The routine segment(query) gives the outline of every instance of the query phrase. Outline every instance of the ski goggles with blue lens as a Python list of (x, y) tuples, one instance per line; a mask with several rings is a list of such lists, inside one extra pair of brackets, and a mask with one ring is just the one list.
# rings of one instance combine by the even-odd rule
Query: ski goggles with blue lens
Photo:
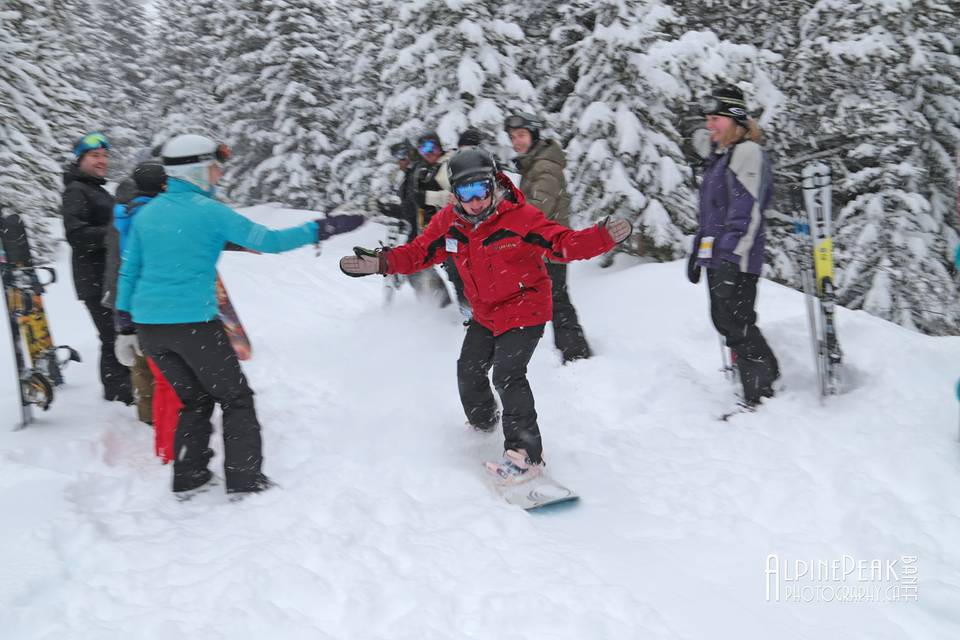
[(482, 200), (491, 196), (494, 186), (492, 181), (488, 179), (484, 179), (459, 185), (454, 188), (455, 197), (462, 203), (467, 203), (478, 199)]
[(105, 135), (99, 132), (92, 132), (81, 138), (74, 147), (74, 153), (78, 158), (87, 152), (95, 149), (102, 148), (109, 151), (110, 146), (108, 140)]
[(418, 145), (418, 151), (423, 155), (431, 153), (439, 149), (439, 145), (436, 141), (432, 140), (423, 140)]

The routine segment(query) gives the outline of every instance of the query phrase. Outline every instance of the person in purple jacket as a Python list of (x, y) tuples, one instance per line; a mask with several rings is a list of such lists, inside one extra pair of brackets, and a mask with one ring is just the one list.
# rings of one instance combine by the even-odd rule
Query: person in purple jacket
[(749, 118), (743, 92), (732, 86), (715, 90), (705, 111), (707, 129), (710, 134), (710, 147), (700, 187), (699, 227), (694, 239), (693, 251), (688, 266), (688, 279), (694, 283), (699, 282), (701, 266), (707, 270), (712, 321), (735, 355), (743, 388), (743, 405), (751, 409), (774, 394), (773, 383), (781, 376), (777, 360), (757, 325), (755, 306), (758, 279), (761, 274), (765, 252), (765, 227), (764, 212), (772, 196), (771, 169), (769, 161), (760, 145), (761, 133), (755, 121)]

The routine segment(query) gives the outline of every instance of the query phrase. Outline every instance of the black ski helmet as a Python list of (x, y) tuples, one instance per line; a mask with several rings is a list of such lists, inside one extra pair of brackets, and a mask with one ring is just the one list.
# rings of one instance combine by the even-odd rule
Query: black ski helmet
[(492, 155), (477, 146), (457, 151), (449, 160), (447, 167), (449, 183), (453, 188), (468, 181), (472, 181), (487, 178), (494, 180), (498, 165)]
[(478, 147), (472, 147), (457, 151), (450, 159), (447, 166), (448, 178), (451, 188), (455, 194), (458, 186), (471, 182), (480, 181), (489, 181), (493, 195), (490, 205), (480, 212), (476, 214), (467, 213), (459, 199), (455, 198), (454, 211), (464, 220), (475, 225), (480, 223), (495, 212), (500, 199), (498, 195), (498, 184), (496, 174), (498, 169), (496, 161), (491, 154)]
[(525, 112), (515, 112), (507, 117), (504, 122), (504, 131), (509, 134), (510, 130), (522, 128), (530, 132), (533, 142), (539, 141), (540, 131), (545, 125), (543, 120), (532, 114)]

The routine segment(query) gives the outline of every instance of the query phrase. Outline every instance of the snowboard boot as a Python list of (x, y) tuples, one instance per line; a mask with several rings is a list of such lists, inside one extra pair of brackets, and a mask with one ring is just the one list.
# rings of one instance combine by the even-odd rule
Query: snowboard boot
[(499, 409), (495, 413), (491, 422), (483, 424), (474, 424), (468, 421), (464, 424), (469, 427), (478, 432), (485, 433), (491, 433), (495, 431), (499, 423), (501, 416)]
[(181, 476), (179, 479), (175, 477), (173, 493), (177, 500), (182, 502), (187, 501), (200, 494), (208, 491), (212, 488), (218, 485), (217, 479), (208, 469), (204, 469), (201, 473), (190, 474), (189, 477)]
[(253, 481), (240, 487), (228, 487), (227, 492), (230, 496), (231, 501), (241, 500), (248, 495), (256, 493), (261, 493), (277, 485), (261, 472)]
[(496, 481), (503, 485), (515, 485), (529, 481), (539, 476), (543, 471), (544, 462), (535, 463), (531, 461), (523, 449), (518, 450), (508, 449), (504, 453), (500, 461), (493, 461), (485, 463), (486, 470), (496, 477)]
[(735, 416), (747, 413), (754, 413), (761, 404), (760, 400), (752, 401), (741, 400), (735, 405), (733, 409), (718, 416), (719, 421), (728, 421)]

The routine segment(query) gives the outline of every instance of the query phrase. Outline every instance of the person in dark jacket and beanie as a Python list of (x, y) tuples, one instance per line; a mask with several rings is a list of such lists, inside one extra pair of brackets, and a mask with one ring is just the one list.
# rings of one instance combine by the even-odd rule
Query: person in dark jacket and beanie
[[(414, 159), (408, 166), (400, 189), (401, 207), (403, 211), (403, 217), (414, 221), (414, 237), (422, 233), (435, 213), (445, 206), (448, 195), (437, 181), (438, 172), (441, 167), (445, 152), (438, 135), (434, 132), (428, 131), (420, 135), (417, 141)], [(451, 304), (452, 300), (440, 274), (434, 268), (410, 275), (409, 280), (417, 293), (418, 299), (429, 301), (442, 308)]]
[[(517, 113), (506, 118), (504, 128), (510, 137), (513, 149), (519, 155), (513, 160), (521, 177), (520, 189), (529, 202), (544, 212), (547, 218), (569, 227), (570, 201), (563, 172), (566, 162), (565, 155), (558, 141), (540, 138), (540, 133), (544, 123), (535, 116), (525, 113)], [(552, 281), (553, 301), (553, 328), (555, 345), (560, 352), (564, 364), (575, 360), (589, 358), (592, 354), (575, 309), (570, 299), (567, 283), (567, 264), (548, 259), (547, 270)]]
[[(131, 177), (121, 183), (117, 189), (113, 220), (107, 231), (106, 242), (107, 248), (102, 305), (110, 309), (115, 308), (117, 286), (121, 260), (134, 218), (139, 210), (166, 188), (166, 174), (159, 161), (147, 161), (137, 165)], [(146, 357), (132, 353), (132, 361), (128, 366), (131, 375), (139, 421), (153, 425), (154, 386), (155, 381)], [(122, 324), (115, 316), (115, 328)], [(118, 354), (118, 361), (124, 364), (123, 359)]]
[(777, 360), (757, 325), (755, 306), (758, 279), (761, 274), (765, 253), (765, 228), (764, 211), (772, 197), (771, 167), (760, 144), (761, 134), (756, 122), (749, 118), (743, 93), (735, 86), (715, 90), (705, 111), (711, 146), (700, 187), (699, 225), (688, 266), (688, 279), (695, 284), (699, 281), (701, 267), (707, 269), (712, 321), (735, 355), (743, 388), (743, 406), (752, 408), (774, 393), (773, 384), (780, 374)]
[(73, 278), (77, 296), (85, 304), (92, 318), (101, 342), (100, 365), (100, 376), (106, 399), (132, 404), (133, 397), (129, 370), (118, 362), (114, 353), (115, 334), (112, 311), (102, 304), (106, 253), (106, 236), (111, 223), (114, 198), (104, 188), (109, 160), (109, 142), (103, 134), (95, 132), (82, 137), (74, 147), (76, 162), (70, 166), (64, 176), (65, 188), (62, 197), (61, 215), (63, 216), (66, 238), (72, 249)]
[(356, 255), (342, 258), (339, 266), (349, 276), (417, 272), (452, 258), (461, 276), (473, 311), (457, 365), (459, 394), (469, 424), (480, 431), (492, 431), (498, 422), (497, 407), (488, 376), (489, 371), (503, 407), (504, 456), (500, 461), (487, 463), (487, 469), (504, 484), (515, 484), (538, 476), (543, 464), (541, 437), (531, 388), (526, 377), (527, 366), (553, 312), (550, 279), (543, 259), (545, 255), (561, 261), (588, 259), (606, 252), (629, 235), (631, 227), (626, 220), (612, 220), (578, 232), (546, 218), (540, 210), (527, 203), (523, 195), (497, 167), (494, 158), (480, 148), (457, 151), (448, 164), (448, 176), (456, 201), (438, 212), (421, 235), (410, 243), (391, 249), (373, 251), (357, 248)]

